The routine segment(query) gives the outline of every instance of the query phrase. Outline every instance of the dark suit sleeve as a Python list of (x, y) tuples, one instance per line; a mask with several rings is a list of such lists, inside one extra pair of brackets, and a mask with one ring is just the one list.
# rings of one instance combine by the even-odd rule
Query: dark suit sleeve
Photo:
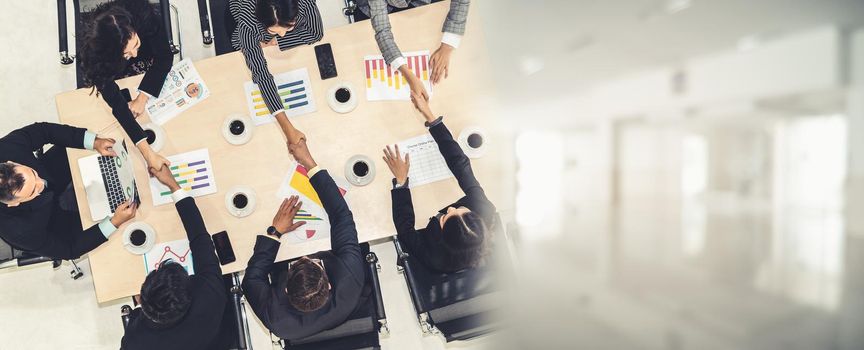
[(363, 262), (357, 235), (358, 236), (352, 213), (334, 181), (326, 170), (321, 170), (309, 179), (320, 198), (329, 218), (331, 226), (331, 248), (334, 254), (339, 257), (359, 283), (365, 279), (365, 273), (363, 269)]
[(1, 139), (0, 142), (15, 147), (23, 147), (31, 151), (42, 149), (44, 145), (51, 144), (62, 147), (83, 149), (84, 136), (86, 129), (60, 124), (40, 122), (13, 131)]
[(429, 128), (430, 132), (437, 144), (440, 152), (444, 158), (448, 167), (456, 178), (460, 187), (473, 203), (477, 203), (478, 205), (491, 212), (495, 211), (494, 205), (487, 198), (484, 191), (477, 180), (472, 170), (470, 161), (456, 141), (453, 139), (452, 135), (443, 122)]
[(175, 204), (175, 205), (186, 232), (193, 258), (193, 264), (196, 276), (216, 276), (218, 279), (221, 275), (221, 270), (218, 259), (215, 253), (214, 245), (205, 225), (197, 205), (192, 197), (185, 197)]
[(161, 22), (155, 26), (159, 29), (143, 38), (141, 39), (151, 45), (153, 56), (153, 63), (144, 76), (139, 86), (139, 90), (143, 91), (154, 97), (158, 97), (164, 84), (166, 78), (172, 67), (174, 55), (171, 53), (167, 35)]
[(258, 236), (254, 248), (254, 252), (247, 265), (242, 284), (243, 294), (256, 315), (268, 329), (272, 329), (272, 323), (269, 306), (272, 299), (271, 286), (268, 275), (279, 248), (280, 242), (270, 238), (262, 236)]
[(135, 119), (129, 108), (128, 103), (122, 95), (116, 82), (112, 81), (107, 83), (101, 91), (103, 98), (110, 107), (114, 116), (118, 121), (133, 143), (137, 143), (146, 137), (142, 128)]
[[(0, 222), (4, 230), (3, 239), (16, 248), (43, 256), (60, 259), (75, 259), (87, 253), (107, 241), (97, 225), (92, 226), (83, 232), (73, 228), (68, 232), (48, 232), (48, 220), (42, 218), (24, 217), (5, 217)], [(60, 234), (67, 235), (68, 240), (62, 240)]]
[(419, 234), (414, 226), (415, 221), (415, 217), (411, 193), (409, 188), (404, 187), (391, 190), (392, 208), (392, 215), (398, 238), (401, 244), (406, 251), (417, 252), (424, 250), (420, 248), (421, 243)]

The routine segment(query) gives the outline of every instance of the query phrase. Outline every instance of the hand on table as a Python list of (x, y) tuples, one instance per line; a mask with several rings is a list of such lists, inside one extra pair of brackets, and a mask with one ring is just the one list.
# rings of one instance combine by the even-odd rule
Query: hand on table
[(410, 154), (406, 154), (403, 160), (397, 143), (395, 146), (395, 152), (391, 150), (389, 145), (383, 150), (384, 154), (383, 159), (396, 179), (397, 183), (403, 184), (407, 181), (410, 165)]
[(440, 81), (442, 76), (446, 79), (449, 75), (449, 65), (450, 59), (453, 49), (453, 47), (447, 44), (442, 43), (438, 49), (431, 55), (430, 62), (432, 69), (432, 73), (431, 80), (433, 84), (438, 84)]
[(302, 203), (297, 195), (293, 195), (288, 198), (284, 199), (278, 211), (273, 220), (272, 225), (274, 228), (281, 233), (287, 233), (295, 230), (306, 223), (305, 221), (294, 222), (294, 218), (301, 207)]
[(311, 169), (318, 165), (317, 164), (312, 157), (310, 152), (307, 146), (305, 138), (294, 144), (288, 144), (288, 148), (289, 152), (295, 159), (299, 163), (307, 169)]
[(147, 101), (148, 101), (149, 97), (146, 93), (139, 93), (137, 97), (132, 101), (128, 103), (130, 110), (135, 118), (140, 117), (144, 113)]
[(103, 138), (97, 137), (94, 142), (93, 149), (103, 156), (107, 156), (116, 157), (117, 155), (115, 151), (113, 150), (113, 146), (116, 141), (110, 138)]
[(135, 217), (137, 209), (137, 205), (134, 201), (134, 199), (130, 199), (129, 201), (119, 204), (116, 209), (113, 216), (110, 220), (112, 224), (116, 227), (120, 227), (121, 225)]

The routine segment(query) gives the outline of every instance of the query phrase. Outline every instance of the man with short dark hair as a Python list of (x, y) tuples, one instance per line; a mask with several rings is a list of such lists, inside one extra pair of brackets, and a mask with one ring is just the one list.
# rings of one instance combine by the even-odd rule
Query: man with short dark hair
[(281, 338), (293, 340), (300, 339), (339, 325), (345, 321), (358, 304), (365, 279), (365, 272), (353, 216), (339, 189), (326, 170), (320, 169), (312, 157), (304, 139), (289, 146), (289, 150), (298, 162), (307, 169), (311, 184), (320, 198), (331, 224), (331, 250), (306, 256), (291, 262), (272, 284), (268, 277), (279, 249), (281, 236), (302, 226), (305, 222), (293, 222), (293, 218), (302, 204), (296, 195), (285, 200), (273, 220), (273, 225), (267, 229), (266, 234), (258, 235), (253, 254), (249, 261), (242, 285), (247, 300), (257, 316), (268, 329)]
[(397, 145), (395, 151), (388, 146), (384, 151), (384, 159), (394, 176), (392, 194), (392, 214), (397, 233), (397, 237), (405, 251), (415, 257), (429, 268), (442, 272), (454, 272), (483, 264), (488, 253), (491, 231), (489, 227), (494, 224), (496, 208), (489, 200), (473, 173), (470, 162), (443, 122), (443, 116), (435, 117), (430, 108), (427, 100), (417, 93), (412, 92), (412, 100), (415, 106), (423, 115), (430, 133), (437, 144), (439, 150), (457, 181), (465, 196), (454, 203), (440, 210), (437, 215), (431, 218), (425, 229), (415, 230), (415, 218), (409, 184), (408, 172), (410, 165), (410, 155), (402, 156)]
[[(66, 148), (74, 148), (95, 150), (103, 156), (117, 156), (113, 149), (114, 140), (100, 137), (85, 129), (53, 123), (36, 123), (11, 132), (0, 140), (0, 238), (17, 249), (52, 258), (63, 259), (75, 259), (101, 245), (117, 228), (135, 215), (136, 205), (130, 201), (119, 205), (112, 218), (107, 218), (85, 230), (82, 226), (72, 183)], [(46, 144), (54, 145), (48, 152), (37, 158), (33, 152), (41, 151)]]
[(226, 288), (223, 283), (221, 269), (214, 246), (194, 199), (178, 185), (168, 166), (157, 170), (151, 167), (148, 171), (171, 190), (174, 203), (186, 232), (193, 261), (194, 275), (190, 276), (182, 266), (172, 261), (163, 262), (158, 269), (148, 275), (141, 287), (140, 300), (141, 307), (134, 310), (130, 316), (130, 322), (121, 341), (121, 349), (224, 349), (226, 345), (217, 343), (221, 340), (219, 332), (227, 299)]

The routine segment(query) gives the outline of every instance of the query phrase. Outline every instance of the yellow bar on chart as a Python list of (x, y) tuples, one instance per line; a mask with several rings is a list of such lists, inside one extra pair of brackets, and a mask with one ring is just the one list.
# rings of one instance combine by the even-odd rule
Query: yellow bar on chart
[(385, 80), (385, 75), (383, 67), (381, 70), (380, 68), (380, 74), (379, 74), (381, 82), (384, 82)]
[(256, 110), (266, 108), (266, 105), (264, 104), (257, 104), (256, 106), (255, 104), (253, 108)]
[(261, 97), (257, 98), (253, 98), (252, 101), (255, 102), (263, 102), (263, 98), (259, 98)]
[(254, 96), (261, 95), (261, 94), (260, 90), (255, 90), (250, 93)]
[(371, 88), (372, 86), (371, 79), (366, 79), (367, 83), (367, 87)]
[(257, 111), (256, 116), (262, 116), (270, 114), (268, 110), (263, 110), (265, 111), (258, 112)]
[(193, 170), (193, 171), (182, 172), (177, 174), (178, 177), (186, 176), (196, 174), (197, 172), (197, 170)]
[(395, 86), (396, 90), (399, 90), (401, 88), (400, 84), (400, 80), (401, 80), (399, 76), (398, 75), (395, 79)]

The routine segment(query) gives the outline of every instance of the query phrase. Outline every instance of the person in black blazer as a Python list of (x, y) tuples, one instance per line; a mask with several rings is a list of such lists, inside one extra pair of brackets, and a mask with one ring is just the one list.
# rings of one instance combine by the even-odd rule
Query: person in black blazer
[(148, 275), (141, 287), (140, 300), (141, 307), (133, 310), (124, 336), (121, 341), (121, 349), (225, 349), (225, 344), (216, 344), (220, 341), (219, 332), (227, 298), (226, 288), (223, 284), (221, 268), (214, 250), (215, 248), (195, 201), (176, 182), (168, 167), (163, 167), (160, 171), (150, 167), (150, 173), (171, 190), (173, 199), (187, 235), (192, 256), (195, 275), (190, 276), (182, 266), (171, 261), (164, 262), (159, 268)]
[(428, 267), (441, 272), (454, 272), (483, 264), (489, 250), (490, 229), (495, 219), (496, 208), (488, 199), (472, 171), (470, 162), (443, 122), (443, 116), (436, 118), (429, 107), (427, 100), (418, 94), (412, 92), (412, 101), (425, 118), (427, 126), (450, 170), (456, 178), (465, 196), (454, 203), (442, 209), (432, 218), (424, 229), (415, 230), (415, 218), (409, 184), (408, 172), (410, 165), (409, 155), (402, 156), (397, 145), (394, 152), (388, 145), (384, 152), (384, 159), (394, 176), (392, 192), (392, 214), (398, 238), (406, 252), (415, 257)]
[[(101, 5), (89, 13), (91, 17), (84, 21), (86, 26), (83, 35), (80, 54), (85, 86), (96, 90), (110, 107), (114, 116), (140, 151), (149, 166), (159, 168), (170, 163), (166, 159), (151, 149), (146, 139), (146, 135), (135, 119), (143, 114), (148, 100), (159, 96), (167, 75), (172, 68), (173, 58), (161, 18), (155, 7), (146, 0), (115, 0)], [(145, 73), (138, 89), (138, 93), (134, 100), (128, 103), (114, 80)]]
[[(95, 150), (103, 156), (117, 156), (113, 150), (114, 140), (99, 137), (85, 129), (50, 123), (36, 123), (11, 132), (0, 140), (0, 238), (17, 249), (56, 259), (74, 259), (92, 250), (106, 241), (108, 236), (116, 231), (117, 227), (135, 216), (136, 205), (130, 201), (119, 205), (114, 215), (87, 229), (82, 228), (66, 152), (66, 147)], [(54, 145), (48, 152), (37, 158), (33, 152), (41, 151), (46, 144)]]
[(257, 316), (270, 331), (281, 338), (294, 340), (310, 336), (339, 325), (345, 321), (358, 305), (365, 279), (365, 270), (352, 213), (334, 181), (326, 170), (320, 169), (309, 152), (304, 139), (297, 143), (289, 145), (289, 149), (299, 163), (308, 169), (311, 184), (320, 197), (331, 224), (331, 250), (302, 257), (289, 265), (287, 270), (279, 271), (277, 279), (271, 283), (268, 277), (279, 249), (281, 236), (302, 226), (305, 222), (293, 222), (293, 218), (302, 204), (295, 195), (285, 200), (273, 220), (273, 225), (267, 229), (266, 233), (257, 237), (253, 255), (249, 261), (242, 285), (247, 300)]

